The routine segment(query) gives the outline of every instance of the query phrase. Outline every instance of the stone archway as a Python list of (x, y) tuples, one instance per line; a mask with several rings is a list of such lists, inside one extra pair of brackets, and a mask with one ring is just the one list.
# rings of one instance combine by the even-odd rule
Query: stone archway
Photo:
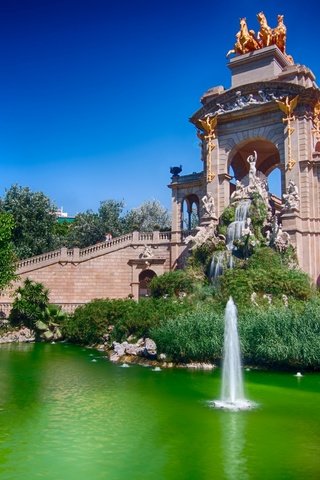
[(184, 197), (184, 198), (181, 204), (181, 230), (187, 230), (189, 231), (196, 227), (199, 223), (200, 215), (199, 197), (195, 194), (191, 194)]
[[(253, 154), (255, 150), (257, 153), (257, 164), (256, 162), (257, 173), (263, 178), (267, 178), (270, 173), (277, 168), (279, 168), (281, 175), (281, 184), (280, 191), (283, 192), (285, 182), (284, 175), (284, 169), (282, 168), (279, 150), (275, 144), (269, 140), (258, 137), (245, 140), (234, 146), (234, 148), (230, 151), (228, 163), (228, 172), (232, 171), (233, 177), (235, 180), (239, 180), (246, 184), (249, 171), (249, 165), (247, 161), (248, 156)], [(235, 186), (230, 182), (230, 194), (231, 194)]]
[(276, 146), (271, 141), (259, 138), (247, 140), (235, 146), (230, 153), (228, 166), (232, 167), (236, 179), (241, 180), (249, 173), (249, 165), (246, 158), (256, 150), (258, 157), (256, 167), (258, 172), (259, 171), (266, 176), (276, 167), (280, 166), (280, 155)]
[(146, 297), (150, 296), (150, 290), (149, 286), (150, 282), (156, 275), (156, 274), (153, 270), (147, 269), (142, 271), (141, 271), (139, 275), (139, 298)]

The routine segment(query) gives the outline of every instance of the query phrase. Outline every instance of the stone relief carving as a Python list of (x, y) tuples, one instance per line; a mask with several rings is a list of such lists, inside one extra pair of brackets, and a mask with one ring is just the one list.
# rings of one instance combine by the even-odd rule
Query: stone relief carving
[(279, 94), (275, 92), (267, 92), (263, 90), (259, 90), (258, 93), (251, 93), (246, 96), (242, 94), (239, 89), (236, 93), (236, 99), (232, 102), (221, 104), (223, 103), (216, 103), (215, 110), (209, 115), (212, 116), (219, 115), (249, 107), (253, 105), (263, 104), (283, 98), (283, 93)]
[(293, 180), (290, 180), (287, 187), (286, 192), (283, 196), (283, 202), (282, 206), (284, 210), (298, 209), (299, 207), (300, 199), (297, 186)]
[(144, 249), (141, 255), (141, 258), (149, 258), (153, 257), (153, 254), (151, 246), (146, 245), (145, 244)]

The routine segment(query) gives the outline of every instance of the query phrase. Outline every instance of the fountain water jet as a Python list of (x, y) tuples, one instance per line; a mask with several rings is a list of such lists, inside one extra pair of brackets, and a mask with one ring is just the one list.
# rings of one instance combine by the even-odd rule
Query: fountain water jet
[(212, 401), (213, 407), (234, 411), (251, 409), (255, 404), (244, 398), (243, 380), (241, 368), (240, 345), (237, 328), (237, 310), (232, 298), (231, 296), (227, 303), (225, 315), (224, 348), (222, 378), (222, 383), (221, 400)]

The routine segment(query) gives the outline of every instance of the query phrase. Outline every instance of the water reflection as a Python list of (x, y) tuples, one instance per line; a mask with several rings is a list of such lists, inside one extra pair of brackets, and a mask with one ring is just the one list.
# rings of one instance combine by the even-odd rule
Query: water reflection
[(246, 442), (246, 430), (247, 416), (245, 413), (237, 412), (234, 413), (230, 412), (223, 412), (220, 418), (221, 425), (222, 439), (223, 470), (227, 480), (248, 480), (249, 478), (247, 464), (247, 460), (245, 452)]

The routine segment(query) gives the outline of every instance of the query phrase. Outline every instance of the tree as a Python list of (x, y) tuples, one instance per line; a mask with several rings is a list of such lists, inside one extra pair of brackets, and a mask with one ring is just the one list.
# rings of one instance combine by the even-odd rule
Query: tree
[(14, 220), (13, 234), (12, 239), (17, 256), (21, 259), (40, 254), (53, 249), (54, 245), (54, 227), (56, 222), (56, 218), (55, 214), (56, 208), (49, 198), (41, 192), (33, 192), (27, 187), (22, 187), (14, 184), (6, 193), (0, 204), (0, 211), (10, 213)]
[(12, 215), (5, 213), (0, 213), (0, 290), (11, 282), (15, 277), (15, 264), (16, 258), (14, 253), (14, 249), (12, 241), (12, 232), (14, 227), (14, 223)]
[(124, 202), (110, 199), (100, 202), (100, 206), (98, 212), (99, 217), (101, 221), (104, 231), (104, 233), (110, 233), (114, 237), (120, 236), (126, 233), (125, 222), (123, 216)]
[(67, 238), (66, 237), (67, 244), (70, 248), (75, 247), (84, 248), (88, 246), (104, 240), (105, 236), (105, 231), (99, 215), (95, 213), (90, 210), (86, 210), (88, 211), (76, 215), (74, 222), (71, 224)]
[(170, 230), (170, 217), (168, 211), (163, 207), (159, 201), (155, 200), (151, 200), (145, 202), (138, 207), (129, 211), (125, 218), (126, 228), (127, 231), (137, 230), (142, 231), (152, 231), (157, 229), (162, 230)]

